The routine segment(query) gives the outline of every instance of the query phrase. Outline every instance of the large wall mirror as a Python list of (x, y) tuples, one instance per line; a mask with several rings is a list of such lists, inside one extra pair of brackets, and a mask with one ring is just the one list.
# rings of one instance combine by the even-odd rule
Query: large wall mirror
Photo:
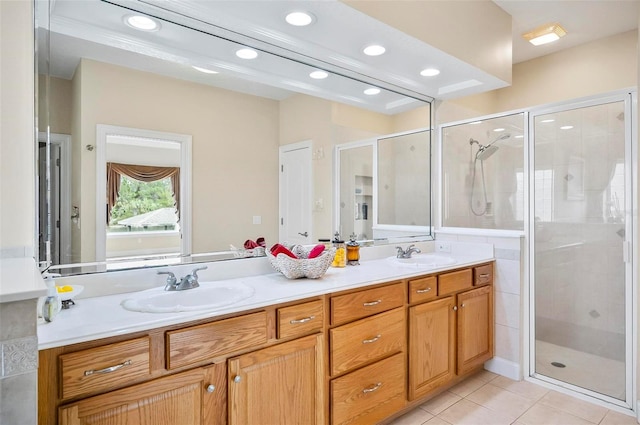
[[(148, 3), (58, 0), (38, 9), (48, 24), (38, 29), (39, 81), (39, 127), (50, 146), (61, 146), (65, 151), (47, 162), (47, 148), (40, 156), (43, 163), (49, 162), (50, 170), (40, 175), (64, 175), (41, 202), (41, 233), (43, 246), (51, 242), (49, 259), (63, 274), (92, 272), (143, 266), (234, 258), (230, 248), (264, 236), (268, 246), (278, 241), (281, 219), (279, 208), (279, 149), (283, 146), (310, 140), (312, 192), (310, 243), (332, 236), (338, 226), (333, 219), (333, 149), (337, 145), (368, 138), (386, 139), (388, 135), (406, 133), (431, 126), (431, 98), (370, 80), (347, 78), (334, 67), (311, 65), (267, 52), (262, 45), (216, 36), (203, 21), (165, 10)], [(137, 14), (136, 8), (153, 17), (160, 29), (138, 30), (127, 24), (127, 18)], [(120, 193), (113, 205), (109, 199), (107, 175), (112, 163), (120, 164)], [(132, 177), (136, 166), (164, 169), (141, 182)], [(108, 144), (101, 140), (100, 128), (130, 129), (131, 134), (113, 134)], [(384, 155), (402, 169), (405, 158), (393, 149)], [(237, 56), (248, 47), (257, 57), (248, 59)], [(428, 165), (430, 154), (428, 149), (417, 152)], [(424, 199), (430, 201), (429, 182), (425, 182)], [(182, 183), (172, 185), (172, 177), (178, 172)], [(189, 179), (188, 192), (178, 189)], [(40, 261), (45, 260), (47, 248), (41, 250)], [(170, 136), (179, 136), (190, 143), (177, 141)], [(428, 212), (420, 218), (430, 220)]]

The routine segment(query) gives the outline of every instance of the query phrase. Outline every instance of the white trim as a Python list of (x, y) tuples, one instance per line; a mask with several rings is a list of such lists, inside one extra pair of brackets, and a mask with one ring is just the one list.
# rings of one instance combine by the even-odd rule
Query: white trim
[(128, 237), (143, 238), (163, 237), (170, 236), (176, 236), (180, 234), (180, 231), (174, 230), (160, 230), (156, 231), (151, 231), (121, 232), (107, 232), (107, 239), (124, 239)]
[(105, 192), (106, 186), (106, 140), (108, 135), (112, 134), (132, 137), (173, 141), (181, 144), (180, 180), (181, 200), (180, 210), (181, 246), (181, 255), (191, 255), (192, 223), (192, 204), (191, 199), (192, 193), (192, 172), (191, 155), (192, 136), (188, 135), (150, 130), (99, 124), (96, 127), (96, 240), (96, 262), (106, 261), (106, 216), (105, 199), (97, 195)]
[(489, 371), (495, 373), (513, 380), (518, 381), (522, 380), (522, 371), (519, 363), (512, 361), (499, 357), (494, 357), (488, 361), (484, 363), (484, 368)]
[(116, 256), (107, 259), (107, 263), (111, 263), (120, 261), (135, 260), (136, 258), (140, 258), (142, 262), (143, 261), (151, 259), (155, 256), (161, 255), (163, 257), (167, 255), (173, 255), (177, 258), (181, 256), (174, 248), (169, 247), (167, 248), (161, 248), (150, 250), (146, 249), (138, 250), (118, 251)]

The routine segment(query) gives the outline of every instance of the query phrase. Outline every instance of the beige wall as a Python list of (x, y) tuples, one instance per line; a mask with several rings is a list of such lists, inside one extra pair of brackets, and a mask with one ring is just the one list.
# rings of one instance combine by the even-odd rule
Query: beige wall
[(51, 133), (66, 134), (71, 134), (72, 130), (71, 126), (72, 116), (72, 112), (68, 105), (72, 104), (73, 86), (72, 81), (54, 77), (49, 77), (48, 88), (46, 79), (44, 75), (40, 74), (38, 80), (38, 115), (40, 131), (44, 131), (47, 123), (47, 104), (49, 105), (48, 112), (48, 121)]
[(512, 41), (511, 16), (489, 0), (456, 0), (405, 1), (371, 0), (342, 0), (347, 5), (429, 44), (506, 82), (511, 82)]
[[(84, 59), (75, 78), (79, 80), (76, 96), (80, 109), (73, 114), (80, 121), (78, 138), (74, 133), (75, 154), (80, 156), (80, 197), (82, 261), (92, 261), (95, 255), (95, 227), (90, 217), (95, 217), (95, 152), (83, 148), (88, 144), (95, 145), (96, 124), (105, 124), (193, 135), (192, 158), (193, 193), (192, 200), (193, 224), (193, 252), (228, 250), (230, 243), (240, 247), (245, 240), (264, 236), (269, 242), (277, 239), (278, 188), (277, 184), (278, 144), (278, 102), (271, 100), (237, 93)], [(262, 215), (262, 225), (251, 224), (253, 215)]]
[(444, 102), (437, 102), (436, 121), (440, 124), (484, 115), (540, 105), (633, 87), (637, 85), (638, 64), (637, 57), (638, 32), (634, 30), (623, 33), (514, 65), (512, 86), (481, 94)]
[(34, 158), (34, 71), (32, 3), (28, 1), (1, 1), (0, 6), (0, 50), (2, 54), (0, 65), (0, 173), (0, 249), (7, 250), (16, 249), (29, 252), (34, 248), (35, 223), (36, 215), (35, 205)]

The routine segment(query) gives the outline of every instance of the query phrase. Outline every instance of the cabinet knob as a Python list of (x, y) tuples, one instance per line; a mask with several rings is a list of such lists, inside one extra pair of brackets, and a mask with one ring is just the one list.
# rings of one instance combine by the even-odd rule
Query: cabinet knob
[(454, 311), (457, 311), (458, 309), (457, 305), (456, 307), (455, 305), (453, 308)]
[(233, 380), (234, 380), (235, 383), (237, 383), (241, 382), (242, 378), (241, 377), (237, 375), (238, 376), (235, 376)]
[(465, 306), (464, 302), (462, 305), (461, 303), (461, 308), (464, 308)]
[(206, 387), (206, 391), (209, 393), (213, 393), (214, 392), (216, 388), (215, 385), (211, 384)]

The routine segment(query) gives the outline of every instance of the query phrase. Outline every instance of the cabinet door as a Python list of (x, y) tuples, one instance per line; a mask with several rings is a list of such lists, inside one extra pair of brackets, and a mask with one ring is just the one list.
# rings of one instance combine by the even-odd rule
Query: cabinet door
[(228, 363), (229, 369), (228, 379), (229, 391), (229, 424), (246, 425), (287, 424), (323, 424), (325, 415), (324, 391), (323, 336), (318, 334), (276, 345), (231, 359)]
[(409, 399), (413, 400), (422, 396), (453, 378), (455, 374), (455, 323), (456, 317), (454, 296), (441, 299), (409, 308)]
[(493, 286), (486, 286), (462, 293), (457, 296), (458, 310), (458, 349), (457, 374), (463, 374), (482, 364), (493, 356)]
[[(211, 392), (207, 390), (211, 384), (209, 380), (215, 374), (216, 366), (201, 368), (89, 398), (59, 407), (59, 424), (64, 425), (84, 425), (139, 424), (172, 425), (178, 424), (193, 425), (204, 425), (204, 417), (216, 417), (215, 412), (211, 412), (218, 404), (214, 395), (216, 391), (224, 392), (224, 388), (217, 388)], [(215, 421), (216, 424), (225, 422)]]

